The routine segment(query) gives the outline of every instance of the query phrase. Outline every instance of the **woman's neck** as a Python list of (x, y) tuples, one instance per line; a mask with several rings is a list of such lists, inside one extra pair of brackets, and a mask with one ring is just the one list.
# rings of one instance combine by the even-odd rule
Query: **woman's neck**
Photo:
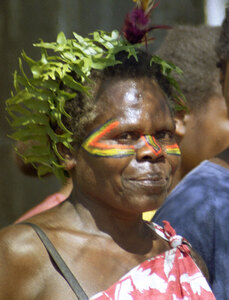
[(73, 186), (72, 179), (70, 176), (69, 178), (67, 178), (63, 185), (61, 187), (59, 191), (59, 193), (60, 193), (66, 196), (66, 198), (69, 197), (70, 193), (71, 194)]
[(147, 252), (152, 245), (152, 238), (154, 238), (154, 233), (145, 223), (142, 219), (142, 214), (132, 214), (118, 210), (101, 202), (82, 195), (79, 191), (73, 190), (70, 201), (75, 208), (76, 212), (78, 229), (90, 234), (104, 236), (104, 238), (108, 238), (116, 242), (122, 248), (132, 252)]
[(210, 160), (210, 161), (222, 166), (225, 168), (229, 169), (229, 148), (226, 148), (225, 150), (220, 153), (215, 157), (211, 159)]

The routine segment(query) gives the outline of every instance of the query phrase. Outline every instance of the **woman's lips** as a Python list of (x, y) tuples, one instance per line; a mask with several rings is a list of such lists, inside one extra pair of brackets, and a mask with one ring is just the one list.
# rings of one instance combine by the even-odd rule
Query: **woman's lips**
[(143, 189), (149, 191), (153, 193), (160, 193), (167, 189), (168, 185), (168, 178), (161, 175), (157, 175), (153, 174), (155, 175), (144, 175), (128, 178), (130, 179), (127, 179), (132, 186), (133, 184), (136, 188)]

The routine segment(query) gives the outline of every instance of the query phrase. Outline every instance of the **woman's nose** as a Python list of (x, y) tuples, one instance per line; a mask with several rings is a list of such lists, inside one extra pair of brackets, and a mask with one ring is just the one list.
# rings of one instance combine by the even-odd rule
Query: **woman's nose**
[(164, 156), (163, 150), (162, 148), (153, 136), (149, 135), (145, 135), (141, 137), (141, 144), (137, 150), (136, 151), (136, 157), (138, 161), (153, 160), (153, 161), (158, 159)]

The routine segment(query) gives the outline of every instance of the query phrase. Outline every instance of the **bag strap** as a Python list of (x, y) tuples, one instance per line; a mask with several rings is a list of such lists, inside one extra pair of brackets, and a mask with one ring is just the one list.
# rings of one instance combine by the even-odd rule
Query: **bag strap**
[(37, 234), (40, 239), (44, 245), (47, 251), (50, 255), (58, 267), (62, 275), (65, 279), (79, 300), (86, 300), (90, 299), (88, 297), (73, 274), (60, 255), (57, 251), (56, 249), (43, 230), (38, 226), (32, 223), (28, 222), (17, 223), (19, 224), (23, 224), (31, 226)]

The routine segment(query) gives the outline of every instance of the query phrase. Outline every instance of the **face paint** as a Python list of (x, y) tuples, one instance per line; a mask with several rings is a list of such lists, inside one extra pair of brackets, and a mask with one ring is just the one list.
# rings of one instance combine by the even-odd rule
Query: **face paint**
[[(94, 156), (105, 157), (115, 157), (119, 158), (127, 156), (134, 155), (136, 151), (134, 145), (125, 145), (121, 144), (111, 145), (101, 142), (101, 140), (106, 134), (110, 132), (119, 125), (119, 121), (111, 120), (93, 131), (86, 139), (82, 144), (82, 148), (86, 150), (90, 154)], [(161, 155), (162, 149), (153, 136), (149, 135), (145, 135), (140, 137), (144, 142), (147, 147), (152, 151), (153, 151), (156, 156)], [(177, 144), (165, 146), (166, 154), (180, 156), (180, 150)]]
[(146, 146), (152, 150), (156, 156), (160, 155), (162, 151), (162, 149), (156, 141), (154, 137), (150, 135), (145, 135), (140, 138), (145, 141)]
[(169, 145), (165, 146), (166, 152), (168, 155), (173, 155), (180, 156), (181, 154), (180, 150), (177, 144), (172, 144), (174, 145)]
[(82, 147), (90, 154), (95, 156), (106, 157), (118, 157), (129, 156), (135, 154), (135, 149), (133, 145), (109, 145), (101, 142), (102, 137), (106, 134), (110, 132), (119, 125), (119, 121), (110, 120), (103, 125), (96, 129), (93, 133), (89, 135), (87, 139), (83, 142)]

